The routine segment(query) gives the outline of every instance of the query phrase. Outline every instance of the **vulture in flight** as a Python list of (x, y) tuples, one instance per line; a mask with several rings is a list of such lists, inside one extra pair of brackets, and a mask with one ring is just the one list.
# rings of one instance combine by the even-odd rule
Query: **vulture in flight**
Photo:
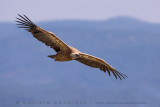
[(55, 55), (50, 55), (47, 57), (53, 58), (55, 62), (56, 61), (68, 61), (75, 60), (80, 62), (86, 65), (94, 68), (98, 68), (102, 71), (106, 72), (107, 71), (110, 76), (110, 72), (112, 72), (116, 79), (119, 78), (121, 80), (129, 77), (126, 76), (126, 75), (118, 71), (102, 59), (98, 58), (94, 56), (83, 53), (76, 49), (68, 45), (56, 36), (54, 33), (50, 32), (47, 31), (39, 27), (35, 24), (27, 17), (24, 14), (23, 16), (18, 14), (19, 17), (15, 18), (18, 19), (15, 21), (19, 23), (17, 24), (19, 27), (20, 28), (24, 28), (29, 32), (31, 32), (34, 37), (40, 41), (44, 43), (46, 43), (44, 44), (51, 47), (49, 48), (53, 48), (57, 54)]

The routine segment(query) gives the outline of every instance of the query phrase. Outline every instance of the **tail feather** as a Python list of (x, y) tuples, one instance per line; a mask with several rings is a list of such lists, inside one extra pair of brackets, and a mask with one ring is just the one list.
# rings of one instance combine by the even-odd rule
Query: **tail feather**
[(55, 55), (48, 55), (49, 58), (53, 58), (54, 60)]

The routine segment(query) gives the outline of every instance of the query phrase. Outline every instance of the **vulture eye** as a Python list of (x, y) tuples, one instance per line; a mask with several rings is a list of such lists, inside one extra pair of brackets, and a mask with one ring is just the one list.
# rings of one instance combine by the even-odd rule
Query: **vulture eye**
[(75, 54), (76, 57), (80, 57), (80, 55), (79, 54)]

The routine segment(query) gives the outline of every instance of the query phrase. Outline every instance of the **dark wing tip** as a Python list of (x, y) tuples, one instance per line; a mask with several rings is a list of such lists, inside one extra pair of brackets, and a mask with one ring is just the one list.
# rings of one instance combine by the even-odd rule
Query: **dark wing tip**
[(119, 78), (122, 82), (122, 79), (128, 78), (126, 75), (118, 71), (112, 67), (108, 66), (107, 65), (105, 70), (104, 68), (105, 72), (107, 70), (109, 76), (110, 76), (110, 72), (112, 72), (115, 78), (118, 79)]
[[(121, 81), (123, 77), (123, 79), (129, 78), (126, 76), (126, 75), (116, 70), (115, 72), (118, 76), (120, 79)], [(121, 79), (121, 77), (122, 77), (122, 78)]]
[(19, 17), (16, 17), (17, 20), (14, 20), (18, 23), (16, 25), (20, 26), (18, 27), (21, 28), (30, 28), (35, 26), (35, 24), (25, 15), (21, 16), (23, 15), (18, 14)]

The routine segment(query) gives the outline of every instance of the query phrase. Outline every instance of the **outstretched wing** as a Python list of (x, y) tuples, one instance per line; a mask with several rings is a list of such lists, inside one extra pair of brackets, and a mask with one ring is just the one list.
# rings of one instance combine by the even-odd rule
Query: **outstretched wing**
[(24, 29), (32, 33), (34, 37), (38, 39), (40, 41), (44, 43), (45, 43), (45, 45), (49, 46), (55, 50), (57, 52), (61, 50), (64, 50), (69, 49), (68, 45), (66, 44), (55, 35), (54, 33), (50, 32), (47, 31), (39, 27), (32, 22), (29, 18), (24, 15), (22, 16), (18, 14), (19, 15), (19, 19), (18, 17), (16, 22), (18, 22), (19, 28), (26, 28)]
[(115, 69), (103, 60), (99, 58), (83, 53), (80, 53), (80, 58), (74, 59), (86, 65), (96, 68), (98, 68), (102, 71), (106, 72), (107, 71), (110, 76), (110, 72), (112, 72), (117, 80), (117, 78), (118, 76), (121, 81), (123, 77), (125, 80), (125, 77), (129, 78), (127, 76), (120, 72)]

